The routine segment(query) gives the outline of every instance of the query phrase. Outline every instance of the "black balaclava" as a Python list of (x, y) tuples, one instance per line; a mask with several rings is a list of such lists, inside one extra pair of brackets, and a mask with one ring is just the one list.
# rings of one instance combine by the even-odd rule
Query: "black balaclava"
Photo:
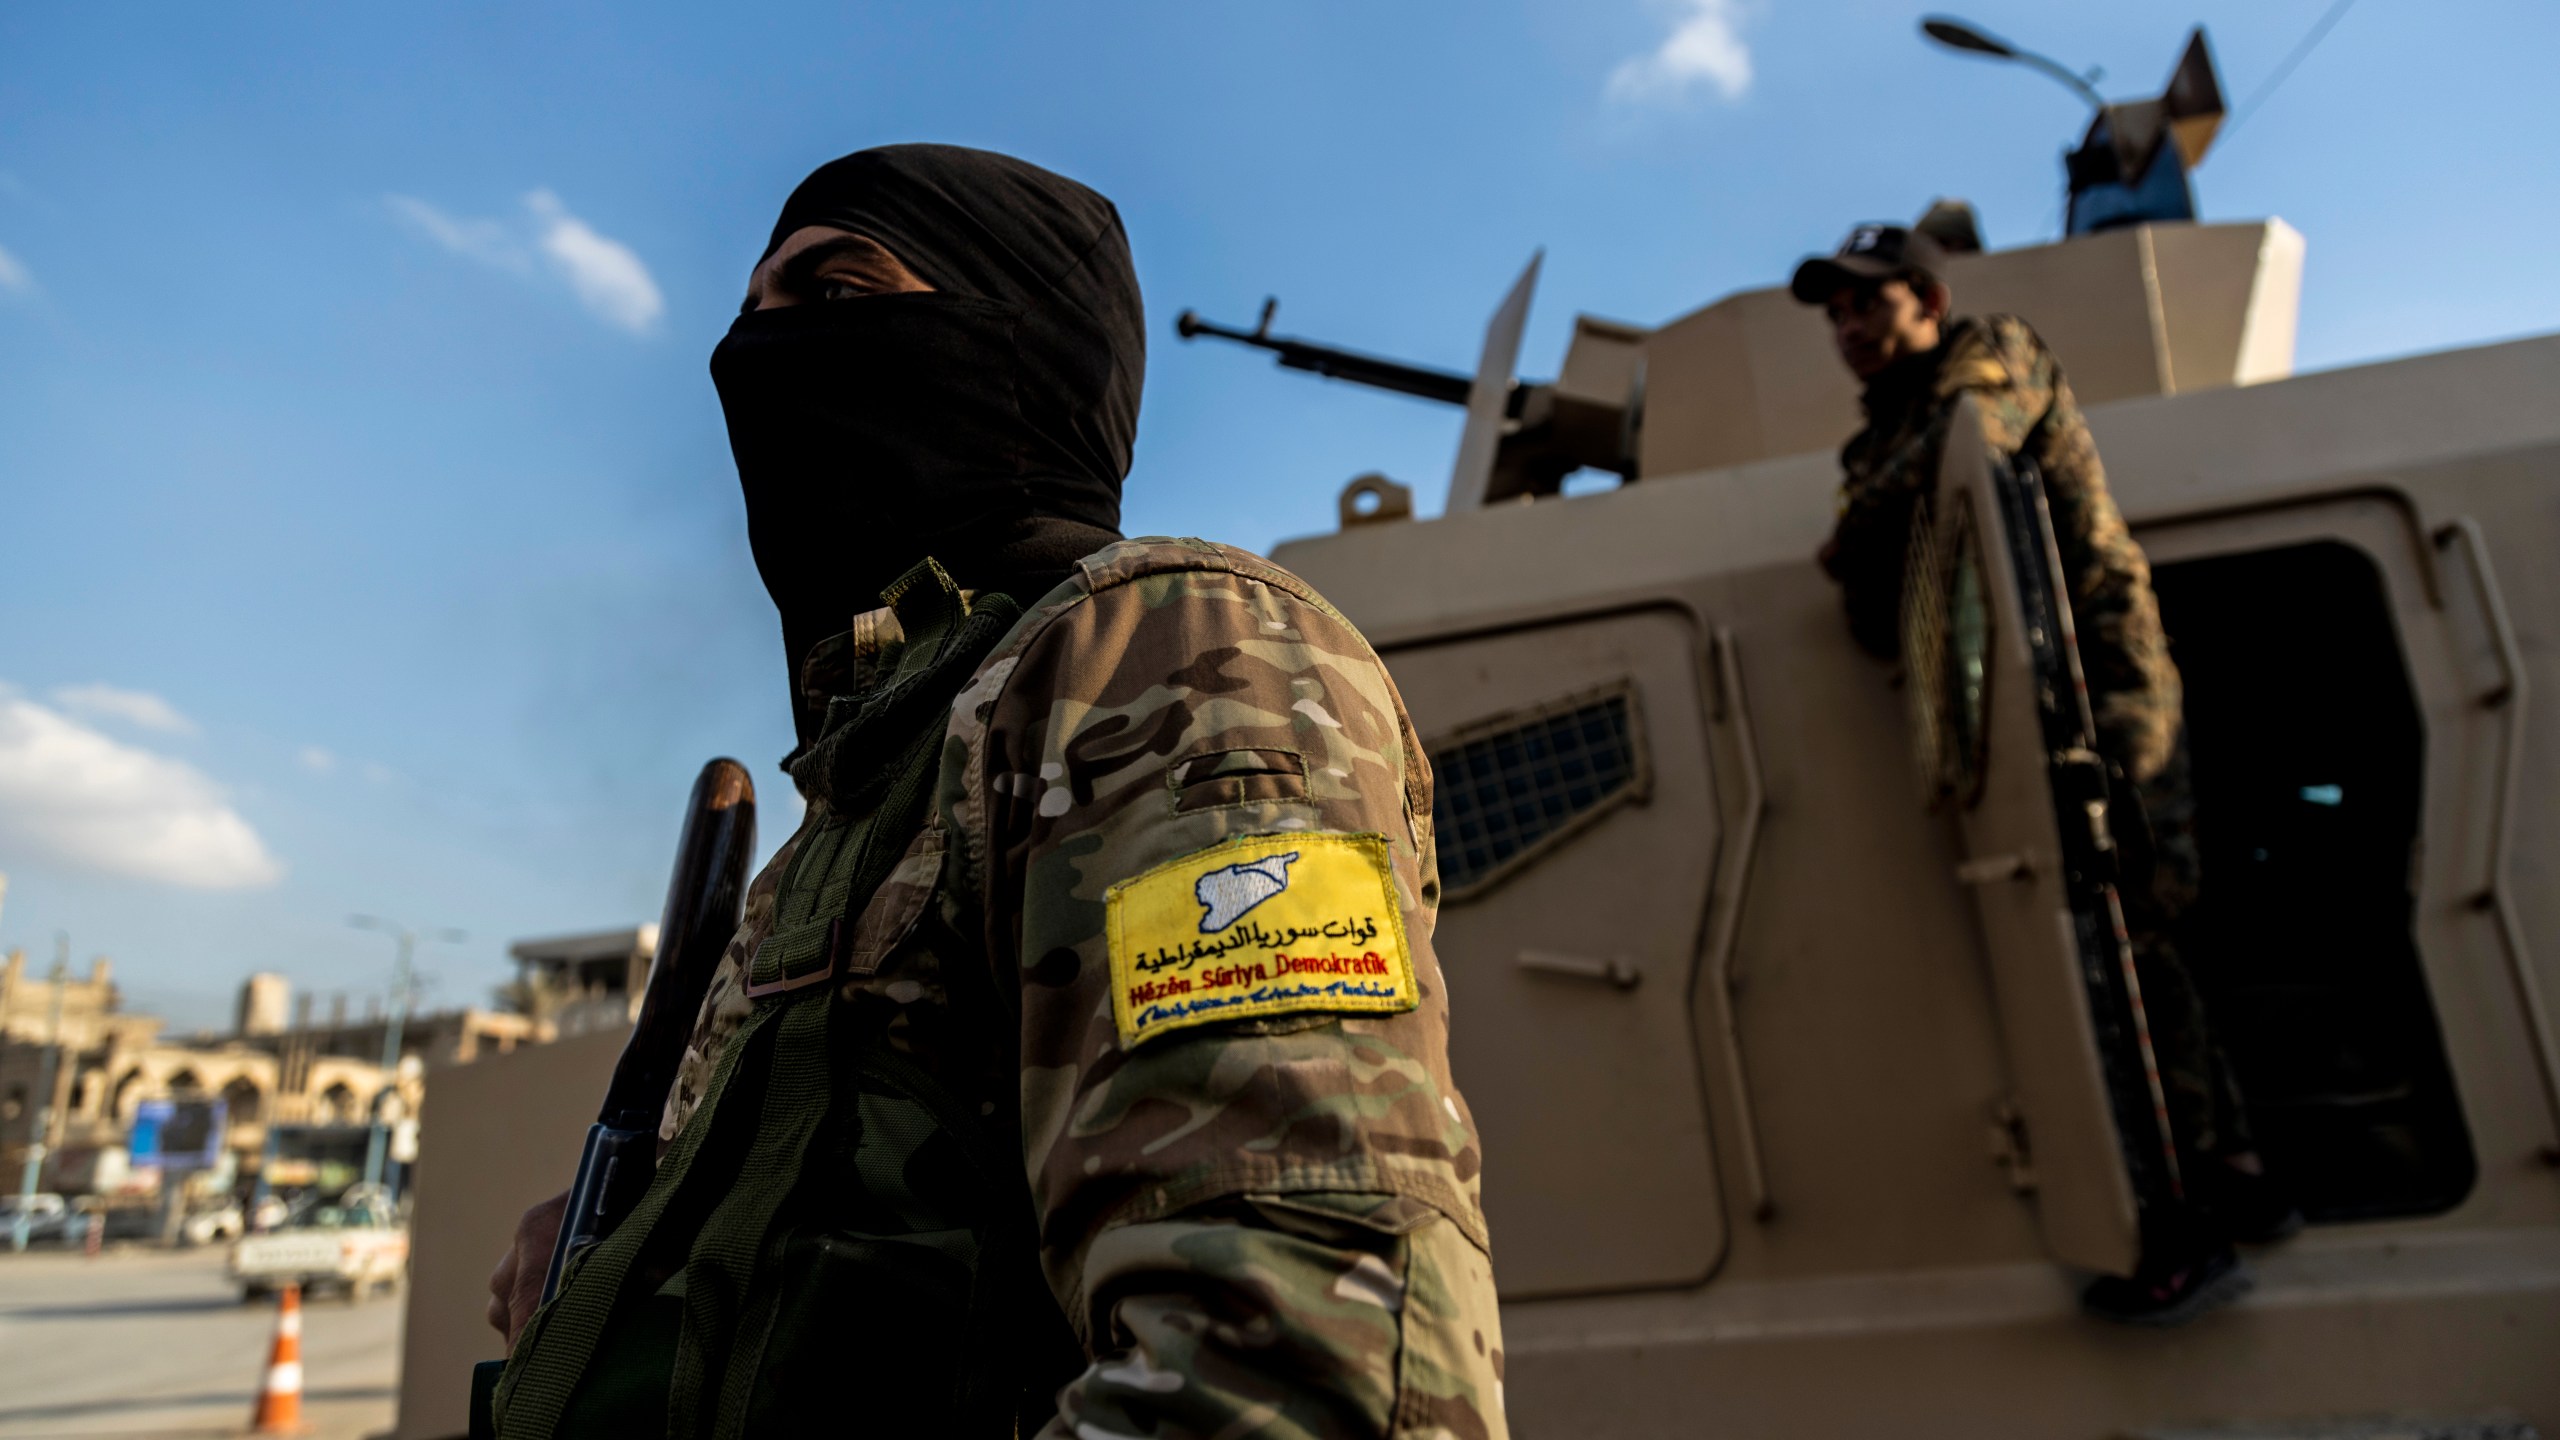
[(895, 145), (860, 151), (818, 168), (787, 200), (765, 254), (803, 226), (830, 225), (877, 240), (935, 291), (802, 304), (741, 315), (710, 359), (742, 483), (755, 562), (780, 615), (804, 744), (812, 719), (798, 703), (797, 671), (813, 645), (876, 604), (885, 585), (930, 554), (966, 588), (1005, 591), (1027, 604), (1118, 533), (1120, 487), (1130, 465), (1143, 373), (1143, 315), (1132, 260), (1116, 208), (1088, 188), (1012, 157), (945, 145)]

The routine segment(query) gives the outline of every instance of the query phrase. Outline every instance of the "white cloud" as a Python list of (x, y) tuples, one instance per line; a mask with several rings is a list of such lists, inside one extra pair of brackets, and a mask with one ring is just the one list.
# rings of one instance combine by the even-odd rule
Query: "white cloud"
[(338, 757), (325, 748), (315, 745), (307, 745), (298, 752), (298, 760), (306, 768), (316, 773), (325, 774), (334, 771), (338, 764)]
[(178, 735), (196, 734), (198, 726), (159, 695), (98, 683), (57, 687), (51, 697), (66, 710), (95, 719), (119, 720), (144, 729)]
[(4, 248), (0, 248), (0, 292), (22, 295), (31, 293), (37, 288), (32, 274), (22, 261)]
[(396, 194), (385, 197), (394, 215), (448, 252), (517, 274), (530, 273), (530, 257), (502, 223), (494, 220), (473, 220), (452, 216), (423, 200)]
[(540, 228), (539, 246), (592, 314), (633, 333), (646, 333), (664, 312), (662, 295), (645, 265), (631, 249), (601, 234), (569, 212), (556, 195), (544, 189), (527, 196), (526, 204)]
[(1675, 0), (1673, 29), (1655, 51), (1626, 60), (1613, 71), (1606, 85), (1610, 100), (1633, 104), (1685, 98), (1702, 84), (1711, 87), (1727, 102), (1738, 101), (1749, 89), (1754, 76), (1751, 52), (1740, 34), (1745, 0)]
[(120, 742), (57, 710), (23, 699), (0, 696), (0, 847), (30, 851), (91, 869), (195, 889), (238, 889), (274, 884), (285, 869), (211, 778), (180, 761)]
[(627, 246), (600, 233), (569, 210), (557, 195), (545, 188), (525, 196), (525, 218), (516, 222), (455, 216), (421, 199), (397, 194), (386, 196), (386, 205), (399, 220), (447, 252), (528, 280), (537, 276), (537, 258), (598, 319), (632, 334), (648, 334), (665, 311), (663, 296), (643, 260)]

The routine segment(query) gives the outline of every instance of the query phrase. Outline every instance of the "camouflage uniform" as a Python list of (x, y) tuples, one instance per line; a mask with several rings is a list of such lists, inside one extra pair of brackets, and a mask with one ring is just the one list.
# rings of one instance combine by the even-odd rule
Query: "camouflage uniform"
[[(1438, 897), (1428, 769), (1391, 680), (1358, 631), (1293, 576), (1246, 553), (1193, 540), (1143, 540), (1103, 549), (1028, 612), (977, 670), (951, 709), (935, 810), (856, 920), (842, 1013), (986, 1114), (1017, 1117), (1043, 1273), (1091, 1363), (1061, 1394), (1050, 1436), (1502, 1436), (1501, 1350), (1471, 1119), (1447, 1069), (1447, 996), (1428, 941)], [(1112, 885), (1240, 835), (1381, 835), (1420, 990), (1418, 1008), (1395, 1014), (1292, 1013), (1157, 1033), (1125, 1046), (1115, 1025), (1103, 898)], [(740, 977), (769, 926), (794, 849), (828, 819), (827, 785), (801, 768), (810, 816), (750, 889), (746, 919), (713, 983), (660, 1127), (670, 1143), (694, 1115), (727, 1041), (754, 1011)], [(964, 1230), (964, 1176), (922, 1147), (848, 1167), (846, 1207), (873, 1234), (927, 1241)], [(803, 674), (810, 701), (861, 693), (903, 643), (896, 615), (883, 609), (816, 649)], [(862, 1146), (892, 1148), (931, 1125), (899, 1121), (900, 1096), (862, 1094)], [(964, 999), (991, 974), (1005, 1023), (979, 1023)]]
[(2207, 1156), (2251, 1149), (2230, 1065), (2212, 1040), (2179, 938), (2201, 880), (2179, 678), (2162, 625), (2147, 563), (2109, 492), (2094, 441), (2055, 357), (2030, 327), (2013, 316), (1952, 319), (1934, 356), (1902, 362), (1869, 384), (1863, 402), (1869, 423), (1843, 447), (1839, 516), (1825, 566), (1841, 585), (1853, 633), (1864, 647), (1886, 659), (1898, 655), (1904, 570), (1915, 509), (1936, 487), (1942, 444), (1961, 398), (1973, 395), (1993, 451), (2032, 458), (2042, 474), (2101, 754), (2132, 783), (2148, 832), (2148, 862), (2129, 873), (2124, 901), (2157, 1054), (2181, 1147)]

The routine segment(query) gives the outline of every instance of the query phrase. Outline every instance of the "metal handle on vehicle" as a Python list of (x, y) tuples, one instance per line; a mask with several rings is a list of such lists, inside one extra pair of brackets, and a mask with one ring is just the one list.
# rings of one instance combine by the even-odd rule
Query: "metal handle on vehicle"
[[(2502, 669), (2502, 683), (2478, 698), (2482, 707), (2503, 711), (2498, 783), (2494, 791), (2487, 875), (2482, 889), (2471, 896), (2472, 907), (2492, 913), (2526, 1025), (2556, 1136), (2560, 1136), (2560, 1054), (2507, 879), (2515, 805), (2526, 741), (2527, 672), (2524, 658), (2491, 565), (2484, 535), (2476, 519), (2465, 515), (2437, 528), (2432, 535), (2439, 548), (2464, 547), (2472, 584)], [(2544, 1159), (2560, 1164), (2560, 1143), (2544, 1148)]]
[(1955, 876), (1959, 883), (1970, 885), (1988, 885), (2014, 880), (2030, 880), (2038, 873), (2031, 855), (2023, 851), (1997, 854), (1964, 861), (1955, 868)]
[(1622, 990), (1631, 990), (1641, 982), (1641, 973), (1632, 963), (1622, 957), (1600, 958), (1545, 951), (1521, 951), (1514, 962), (1521, 969), (1556, 975), (1604, 982)]
[(1725, 1076), (1738, 1123), (1743, 1176), (1755, 1219), (1766, 1221), (1774, 1212), (1736, 1017), (1736, 1003), (1742, 977), (1736, 954), (1741, 912), (1759, 842), (1767, 794), (1732, 629), (1719, 626), (1711, 633), (1723, 715), (1732, 725), (1744, 792), (1732, 877), (1718, 898), (1720, 905), (1708, 950), (1705, 973), (1719, 995)]

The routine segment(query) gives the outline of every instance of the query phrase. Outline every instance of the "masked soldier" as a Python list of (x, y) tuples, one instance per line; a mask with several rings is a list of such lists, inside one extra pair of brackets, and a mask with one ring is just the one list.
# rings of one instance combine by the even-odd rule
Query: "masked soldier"
[(558, 1202), (529, 1213), (491, 1308), (514, 1344), (495, 1408), (500, 1435), (1242, 1436), (1501, 1436), (1500, 1344), (1470, 1116), (1448, 1073), (1446, 993), (1430, 942), (1437, 898), (1428, 768), (1386, 669), (1353, 626), (1292, 574), (1228, 546), (1116, 534), (1144, 367), (1140, 297), (1117, 211), (1087, 188), (1008, 157), (944, 146), (887, 146), (822, 166), (786, 202), (738, 320), (712, 355), (760, 572), (781, 614), (800, 744), (786, 762), (808, 816), (754, 884), (665, 1108), (660, 1168), (646, 1199), (528, 1319)]
[(1920, 229), (1862, 224), (1833, 256), (1805, 260), (1790, 285), (1800, 303), (1825, 307), (1841, 358), (1862, 383), (1866, 426), (1843, 447), (1839, 521), (1819, 560), (1841, 587), (1853, 636), (1881, 658), (1898, 656), (1905, 566), (1916, 507), (1935, 486), (1946, 431), (1963, 397), (1974, 397), (1994, 450), (2033, 460), (2045, 487), (2101, 755), (2131, 788), (2151, 844), (2147, 876), (2129, 870), (2123, 898), (2141, 990), (2193, 1207), (2148, 1225), (2139, 1273), (2093, 1282), (2082, 1298), (2091, 1312), (2132, 1323), (2178, 1324), (2238, 1295), (2249, 1282), (2230, 1240), (2271, 1241), (2298, 1229), (2302, 1217), (2265, 1180), (2228, 1063), (2212, 1039), (2182, 952), (2182, 921), (2195, 901), (2200, 870), (2179, 675), (2170, 656), (2146, 562), (2109, 493), (2094, 442), (2052, 352), (2022, 320), (2009, 316), (1951, 318), (1942, 247)]

